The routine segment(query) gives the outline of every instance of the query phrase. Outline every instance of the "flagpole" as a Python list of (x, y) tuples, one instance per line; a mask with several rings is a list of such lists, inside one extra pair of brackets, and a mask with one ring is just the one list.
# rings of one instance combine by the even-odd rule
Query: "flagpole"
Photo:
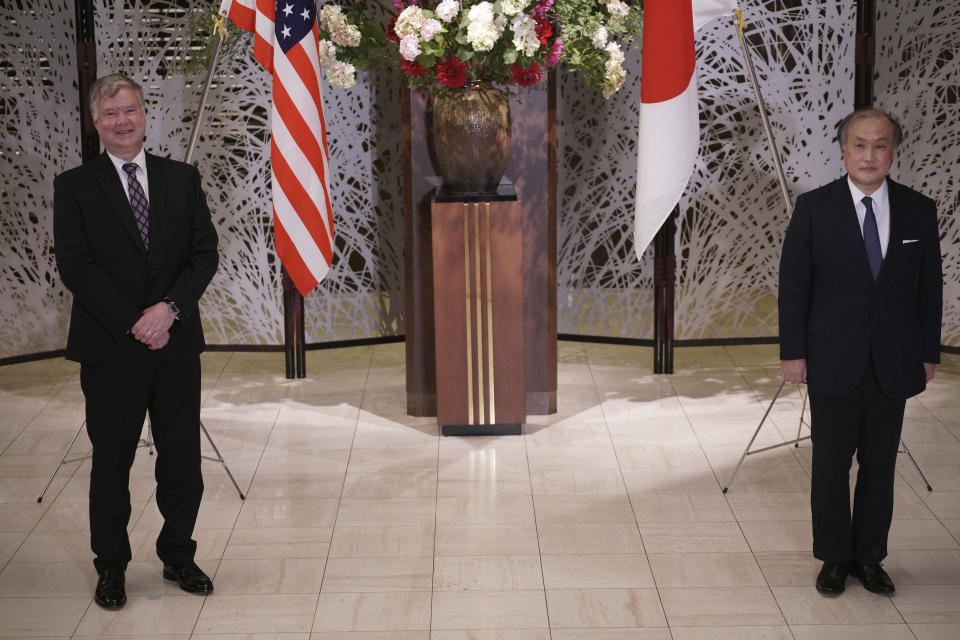
[(225, 21), (227, 16), (222, 15), (213, 17), (213, 29), (218, 38), (208, 67), (203, 91), (186, 151), (184, 162), (190, 163), (198, 140), (204, 112), (208, 101), (213, 79), (219, 59), (221, 49), (226, 34)]
[(751, 83), (757, 103), (764, 131), (777, 175), (786, 212), (792, 211), (792, 204), (781, 162), (767, 114), (765, 104), (759, 86), (751, 54), (745, 40), (744, 31), (747, 26), (740, 9), (735, 9), (734, 14), (737, 19), (738, 36)]
[(654, 360), (653, 373), (672, 374), (674, 371), (673, 363), (674, 357), (674, 303), (676, 274), (675, 233), (680, 220), (678, 204), (658, 231), (654, 239)]

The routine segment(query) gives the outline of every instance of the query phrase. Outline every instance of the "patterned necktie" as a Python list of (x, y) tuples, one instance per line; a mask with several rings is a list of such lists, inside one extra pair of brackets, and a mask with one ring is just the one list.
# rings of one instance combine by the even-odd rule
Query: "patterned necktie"
[(137, 226), (146, 249), (149, 250), (149, 204), (143, 189), (136, 176), (138, 165), (132, 162), (124, 164), (122, 168), (127, 174), (127, 186), (130, 204), (133, 211)]
[(879, 272), (882, 260), (882, 252), (876, 218), (873, 209), (873, 202), (871, 197), (867, 196), (862, 199), (866, 209), (866, 213), (863, 226), (863, 236), (867, 255), (870, 267), (874, 280), (876, 280)]

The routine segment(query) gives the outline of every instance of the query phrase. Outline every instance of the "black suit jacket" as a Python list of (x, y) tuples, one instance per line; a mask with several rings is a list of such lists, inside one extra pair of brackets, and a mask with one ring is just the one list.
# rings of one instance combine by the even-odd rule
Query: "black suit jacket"
[(923, 362), (939, 363), (943, 279), (935, 201), (887, 178), (890, 207), (890, 234), (887, 252), (875, 283), (872, 279), (861, 232), (846, 176), (799, 197), (787, 231), (780, 266), (779, 303), (781, 360), (806, 359), (809, 388), (827, 395), (847, 395), (860, 382), (870, 355), (882, 391), (892, 398), (908, 398), (925, 389)]
[(145, 249), (120, 177), (106, 152), (92, 161), (58, 175), (54, 182), (54, 236), (57, 265), (64, 284), (74, 294), (66, 357), (84, 363), (112, 362), (139, 355), (148, 349), (128, 333), (146, 308), (168, 297), (180, 307), (180, 318), (171, 326), (168, 345), (152, 353), (160, 359), (178, 359), (201, 353), (204, 341), (197, 303), (216, 270), (218, 262), (217, 237), (201, 187), (199, 172), (191, 165), (146, 154), (150, 210), (150, 250)]

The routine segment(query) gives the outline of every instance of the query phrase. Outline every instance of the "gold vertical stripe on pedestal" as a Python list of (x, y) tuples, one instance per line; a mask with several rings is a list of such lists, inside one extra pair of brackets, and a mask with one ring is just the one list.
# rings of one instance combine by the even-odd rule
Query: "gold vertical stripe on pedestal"
[(491, 227), (490, 212), (490, 202), (485, 202), (485, 211), (486, 265), (486, 294), (487, 328), (488, 380), (490, 424), (496, 424), (495, 412), (494, 377), (494, 352), (493, 333), (492, 300), (493, 296), (492, 287)]
[(475, 289), (474, 293), (475, 299), (477, 335), (476, 359), (478, 372), (477, 399), (477, 414), (481, 424), (490, 424), (489, 420), (482, 422), (485, 418), (484, 403), (484, 364), (482, 356), (484, 352), (483, 339), (483, 333), (481, 289), (481, 262), (480, 239), (480, 211), (479, 204), (475, 203), (473, 208), (475, 229), (474, 238), (475, 272)]
[(468, 424), (474, 424), (474, 405), (473, 388), (472, 355), (471, 297), (470, 274), (469, 211), (469, 205), (464, 203), (463, 215), (464, 225), (464, 243), (463, 247), (465, 282), (465, 295), (466, 351), (467, 395)]

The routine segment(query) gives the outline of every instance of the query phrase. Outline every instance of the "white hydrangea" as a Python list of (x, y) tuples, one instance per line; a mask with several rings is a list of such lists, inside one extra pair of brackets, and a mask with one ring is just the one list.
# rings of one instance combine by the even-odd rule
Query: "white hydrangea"
[(361, 40), (361, 33), (357, 27), (349, 23), (345, 23), (329, 33), (336, 44), (347, 47), (355, 47), (359, 45)]
[(629, 13), (630, 7), (625, 3), (620, 0), (609, 0), (605, 3), (608, 11), (612, 17), (619, 18), (623, 18)]
[(625, 58), (623, 53), (619, 44), (615, 42), (609, 42), (604, 49), (608, 56), (608, 63), (611, 62), (621, 66)]
[(515, 16), (523, 12), (529, 0), (500, 0), (500, 11), (507, 16)]
[(402, 38), (406, 36), (419, 33), (425, 19), (423, 12), (419, 6), (412, 5), (404, 9), (397, 18), (394, 29), (398, 37)]
[(469, 24), (467, 33), (469, 42), (471, 46), (475, 51), (480, 52), (490, 51), (493, 47), (501, 35), (501, 31), (491, 22), (484, 22), (476, 21)]
[(592, 42), (593, 46), (599, 49), (603, 49), (607, 43), (608, 38), (608, 34), (607, 29), (603, 26), (599, 26), (592, 37)]
[(608, 55), (608, 58), (605, 64), (605, 72), (603, 86), (603, 94), (606, 99), (620, 89), (624, 82), (626, 73), (622, 65), (624, 60), (624, 55), (619, 45), (615, 42), (611, 42), (606, 45), (605, 50)]
[(399, 47), (401, 55), (406, 61), (414, 61), (421, 53), (419, 46), (419, 38), (415, 33), (401, 38)]
[(430, 18), (425, 20), (420, 30), (420, 35), (424, 41), (429, 42), (441, 31), (443, 27), (439, 21), (432, 18)]
[(330, 84), (338, 88), (347, 89), (353, 86), (356, 81), (356, 72), (355, 68), (352, 64), (340, 61), (336, 61), (327, 69), (327, 77)]
[(332, 65), (336, 60), (337, 49), (331, 41), (324, 39), (319, 39), (318, 44), (319, 62), (324, 67)]
[(540, 46), (539, 38), (536, 33), (536, 22), (529, 16), (525, 14), (521, 14), (514, 17), (510, 24), (511, 31), (514, 33), (513, 46), (523, 55), (528, 57), (532, 56)]
[(460, 13), (460, 3), (456, 0), (444, 0), (436, 7), (435, 11), (436, 15), (444, 22), (448, 23)]
[(609, 60), (605, 66), (605, 73), (603, 85), (603, 94), (605, 98), (608, 98), (620, 89), (624, 82), (626, 73), (622, 66), (618, 64), (612, 64)]
[(339, 6), (334, 4), (326, 4), (321, 8), (318, 18), (319, 24), (324, 31), (331, 33), (346, 24), (346, 18)]
[(468, 16), (469, 23), (493, 23), (494, 17), (493, 5), (489, 2), (482, 2), (471, 7)]

